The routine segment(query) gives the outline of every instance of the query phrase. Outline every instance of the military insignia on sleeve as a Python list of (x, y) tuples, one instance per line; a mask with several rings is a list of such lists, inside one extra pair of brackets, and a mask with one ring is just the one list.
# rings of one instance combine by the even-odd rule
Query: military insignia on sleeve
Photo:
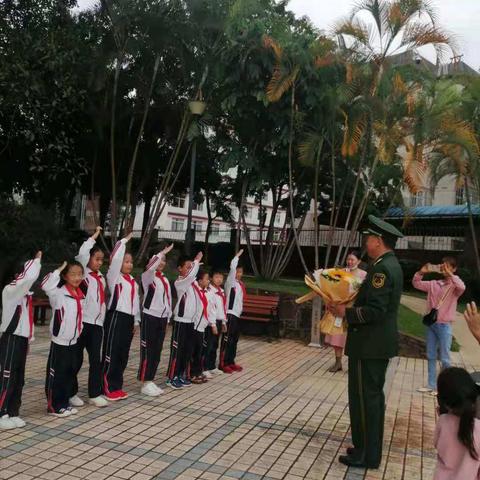
[(385, 283), (386, 277), (386, 275), (382, 273), (375, 273), (372, 279), (372, 284), (374, 288), (379, 289), (383, 287)]

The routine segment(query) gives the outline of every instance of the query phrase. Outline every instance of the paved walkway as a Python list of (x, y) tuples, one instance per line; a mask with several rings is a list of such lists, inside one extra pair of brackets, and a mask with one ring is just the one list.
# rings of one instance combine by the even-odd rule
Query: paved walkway
[[(467, 369), (472, 371), (480, 369), (480, 346), (470, 332), (462, 313), (457, 313), (457, 316), (453, 325), (453, 333), (460, 346), (460, 352), (456, 353), (452, 353), (452, 359), (455, 363), (466, 366)], [(426, 308), (426, 299), (408, 295), (404, 295), (402, 298), (402, 304), (403, 304), (412, 310), (422, 315), (425, 314)]]
[[(27, 382), (22, 413), (28, 424), (27, 428), (0, 433), (0, 478), (20, 480), (37, 478), (48, 479), (167, 479), (322, 480), (361, 480), (414, 480), (431, 479), (435, 460), (432, 440), (435, 418), (435, 399), (417, 394), (415, 389), (424, 383), (426, 368), (424, 360), (402, 358), (393, 360), (389, 372), (384, 457), (379, 471), (348, 470), (337, 462), (337, 457), (349, 443), (346, 375), (327, 373), (333, 356), (331, 351), (313, 349), (291, 339), (268, 344), (263, 339), (245, 338), (240, 341), (240, 362), (246, 367), (243, 373), (218, 377), (207, 384), (177, 391), (169, 390), (159, 398), (151, 400), (140, 396), (135, 378), (138, 357), (137, 336), (126, 376), (126, 389), (131, 394), (128, 400), (98, 410), (86, 405), (75, 418), (55, 419), (45, 415), (46, 407), (43, 386), (48, 347), (45, 328), (40, 328), (28, 360)], [(81, 394), (85, 398), (86, 367), (80, 376)], [(166, 364), (166, 358), (162, 358), (162, 370)]]

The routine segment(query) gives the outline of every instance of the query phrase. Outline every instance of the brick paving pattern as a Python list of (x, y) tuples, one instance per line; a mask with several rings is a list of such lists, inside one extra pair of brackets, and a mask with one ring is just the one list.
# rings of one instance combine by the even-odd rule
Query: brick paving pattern
[[(346, 373), (332, 375), (326, 371), (334, 357), (330, 350), (315, 350), (291, 339), (268, 343), (263, 338), (241, 338), (238, 361), (246, 368), (242, 373), (219, 376), (203, 385), (197, 385), (177, 391), (166, 389), (162, 396), (151, 400), (142, 396), (135, 378), (138, 361), (138, 335), (134, 339), (130, 360), (126, 375), (126, 390), (131, 394), (127, 400), (99, 410), (88, 405), (80, 408), (79, 414), (61, 420), (47, 416), (43, 384), (49, 344), (45, 327), (39, 327), (28, 359), (22, 416), (28, 423), (27, 428), (0, 432), (0, 479), (27, 479), (165, 479), (221, 479), (268, 480), (279, 479), (418, 480), (431, 478), (435, 462), (432, 438), (435, 420), (435, 399), (417, 393), (416, 389), (426, 381), (426, 364), (423, 360), (401, 358), (391, 361), (388, 377), (384, 458), (380, 471), (348, 469), (337, 462), (337, 457), (349, 443), (349, 423), (346, 393)], [(86, 398), (86, 361), (80, 376), (80, 397)], [(167, 351), (162, 355), (161, 374), (165, 372)]]

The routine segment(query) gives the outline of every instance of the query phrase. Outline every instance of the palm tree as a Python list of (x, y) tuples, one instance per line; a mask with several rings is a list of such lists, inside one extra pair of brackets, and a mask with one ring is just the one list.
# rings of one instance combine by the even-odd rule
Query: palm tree
[[(454, 43), (448, 34), (437, 25), (435, 11), (427, 0), (362, 0), (352, 11), (349, 17), (339, 22), (335, 30), (345, 57), (346, 71), (346, 103), (343, 111), (345, 119), (342, 153), (345, 157), (359, 156), (358, 174), (356, 179), (344, 229), (353, 231), (357, 229), (371, 193), (371, 183), (378, 161), (391, 161), (406, 136), (402, 134), (402, 122), (400, 116), (396, 117), (396, 128), (386, 128), (386, 122), (391, 116), (385, 114), (388, 106), (385, 102), (390, 90), (395, 94), (402, 93), (407, 105), (414, 95), (415, 85), (405, 82), (402, 77), (403, 68), (396, 66), (392, 57), (397, 54), (427, 46), (433, 46), (439, 59), (443, 58), (446, 52), (454, 48)], [(355, 216), (350, 225), (362, 177), (361, 172), (367, 172), (364, 182), (364, 192)], [(339, 260), (344, 246), (349, 247), (344, 236), (337, 254), (336, 264)], [(422, 160), (421, 151), (414, 148), (409, 157)], [(405, 166), (409, 172), (418, 170), (415, 161)], [(396, 74), (392, 75), (394, 69)]]

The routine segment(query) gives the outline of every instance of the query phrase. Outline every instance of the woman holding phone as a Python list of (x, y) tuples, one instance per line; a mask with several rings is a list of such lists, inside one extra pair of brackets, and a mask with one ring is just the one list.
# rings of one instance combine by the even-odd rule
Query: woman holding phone
[[(442, 370), (450, 366), (450, 351), (452, 340), (452, 330), (451, 325), (455, 318), (457, 309), (458, 300), (465, 290), (465, 284), (456, 273), (457, 269), (456, 259), (452, 257), (445, 257), (440, 265), (425, 264), (421, 270), (415, 274), (412, 283), (417, 290), (427, 293), (427, 313), (436, 308), (437, 312), (437, 321), (426, 328), (426, 336), (428, 367), (428, 385), (417, 390), (422, 393), (427, 393), (436, 396), (436, 382), (437, 374), (436, 365), (439, 352)], [(422, 278), (429, 273), (440, 273), (443, 279), (426, 281)]]

